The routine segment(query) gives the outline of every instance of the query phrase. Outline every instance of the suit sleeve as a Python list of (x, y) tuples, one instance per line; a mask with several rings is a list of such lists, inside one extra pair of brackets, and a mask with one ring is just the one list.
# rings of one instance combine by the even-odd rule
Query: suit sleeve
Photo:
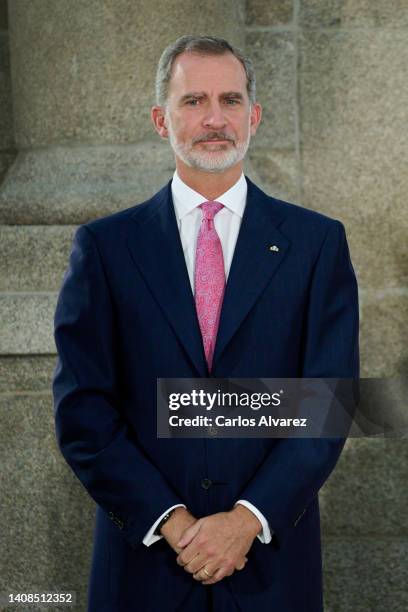
[(270, 543), (272, 536), (271, 531), (269, 527), (268, 523), (264, 515), (252, 504), (247, 500), (242, 499), (235, 502), (234, 507), (238, 504), (242, 504), (243, 505), (253, 512), (253, 513), (259, 520), (262, 526), (262, 531), (257, 534), (257, 538), (264, 544)]
[[(337, 221), (332, 221), (320, 250), (311, 281), (305, 331), (302, 378), (359, 378), (358, 327), (359, 323), (357, 283), (351, 262), (343, 225)], [(309, 504), (315, 497), (335, 466), (345, 442), (345, 438), (281, 438), (240, 495), (256, 506), (265, 516), (273, 533), (272, 543), (277, 547), (284, 545), (286, 537), (294, 530), (305, 513)]]
[(163, 538), (163, 535), (157, 535), (154, 533), (158, 525), (162, 519), (168, 512), (174, 508), (178, 507), (182, 507), (186, 508), (185, 504), (178, 504), (166, 509), (157, 519), (154, 524), (153, 524), (145, 535), (143, 539), (143, 544), (149, 546)]
[(132, 546), (140, 545), (148, 528), (168, 507), (183, 503), (160, 472), (139, 447), (133, 433), (120, 414), (120, 399), (118, 386), (114, 311), (107, 280), (92, 231), (85, 225), (79, 227), (74, 238), (69, 265), (64, 277), (58, 299), (54, 321), (54, 335), (58, 357), (53, 379), (54, 410), (57, 441), (63, 456), (90, 495), (122, 532)]

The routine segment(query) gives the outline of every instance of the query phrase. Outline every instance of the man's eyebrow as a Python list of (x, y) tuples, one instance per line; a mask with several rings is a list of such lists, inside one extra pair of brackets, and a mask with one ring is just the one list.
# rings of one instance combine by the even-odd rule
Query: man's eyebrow
[[(179, 101), (181, 103), (191, 98), (199, 98), (206, 97), (206, 96), (205, 92), (188, 92), (181, 97)], [(240, 92), (234, 91), (227, 91), (229, 92), (224, 92), (219, 96), (222, 98), (234, 98), (238, 99), (243, 100), (243, 96)]]
[(205, 96), (204, 92), (189, 92), (185, 94), (180, 98), (180, 102), (182, 102), (190, 98), (204, 97)]
[(241, 99), (242, 101), (243, 97), (242, 93), (234, 91), (230, 91), (222, 94), (222, 97), (234, 98)]

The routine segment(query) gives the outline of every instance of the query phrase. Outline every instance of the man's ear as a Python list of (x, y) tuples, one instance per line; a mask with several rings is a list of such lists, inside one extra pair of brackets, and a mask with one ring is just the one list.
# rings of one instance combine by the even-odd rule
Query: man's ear
[(153, 106), (151, 109), (151, 118), (155, 128), (158, 134), (163, 138), (168, 138), (168, 131), (166, 126), (165, 115), (165, 108), (161, 106)]
[(254, 135), (256, 133), (257, 129), (262, 117), (262, 108), (260, 104), (256, 102), (251, 105), (250, 118), (250, 127), (251, 135)]

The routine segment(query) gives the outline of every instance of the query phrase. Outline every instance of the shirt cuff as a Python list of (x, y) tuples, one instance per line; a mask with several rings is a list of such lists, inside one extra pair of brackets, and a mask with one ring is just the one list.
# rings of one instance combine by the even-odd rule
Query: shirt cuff
[(186, 508), (186, 505), (182, 504), (177, 504), (170, 507), (164, 512), (160, 516), (157, 520), (152, 526), (146, 534), (143, 539), (143, 544), (149, 546), (159, 540), (163, 538), (163, 536), (154, 534), (155, 529), (161, 520), (168, 512), (174, 508), (178, 507), (182, 507)]
[(249, 501), (240, 499), (233, 505), (240, 504), (245, 506), (254, 513), (257, 518), (258, 518), (262, 525), (262, 532), (256, 535), (262, 543), (267, 544), (272, 540), (272, 536), (273, 532), (271, 532), (268, 522), (263, 514), (252, 504)]

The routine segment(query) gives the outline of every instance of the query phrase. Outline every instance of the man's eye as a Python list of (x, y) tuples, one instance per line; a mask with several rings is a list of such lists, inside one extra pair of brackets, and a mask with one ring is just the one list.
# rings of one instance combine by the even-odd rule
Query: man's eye
[(238, 103), (238, 100), (234, 98), (232, 99), (227, 99), (225, 100), (229, 103), (233, 103), (231, 104), (234, 105)]
[(187, 101), (187, 104), (190, 105), (194, 106), (197, 104), (194, 104), (199, 102), (199, 100), (197, 99), (191, 99)]

